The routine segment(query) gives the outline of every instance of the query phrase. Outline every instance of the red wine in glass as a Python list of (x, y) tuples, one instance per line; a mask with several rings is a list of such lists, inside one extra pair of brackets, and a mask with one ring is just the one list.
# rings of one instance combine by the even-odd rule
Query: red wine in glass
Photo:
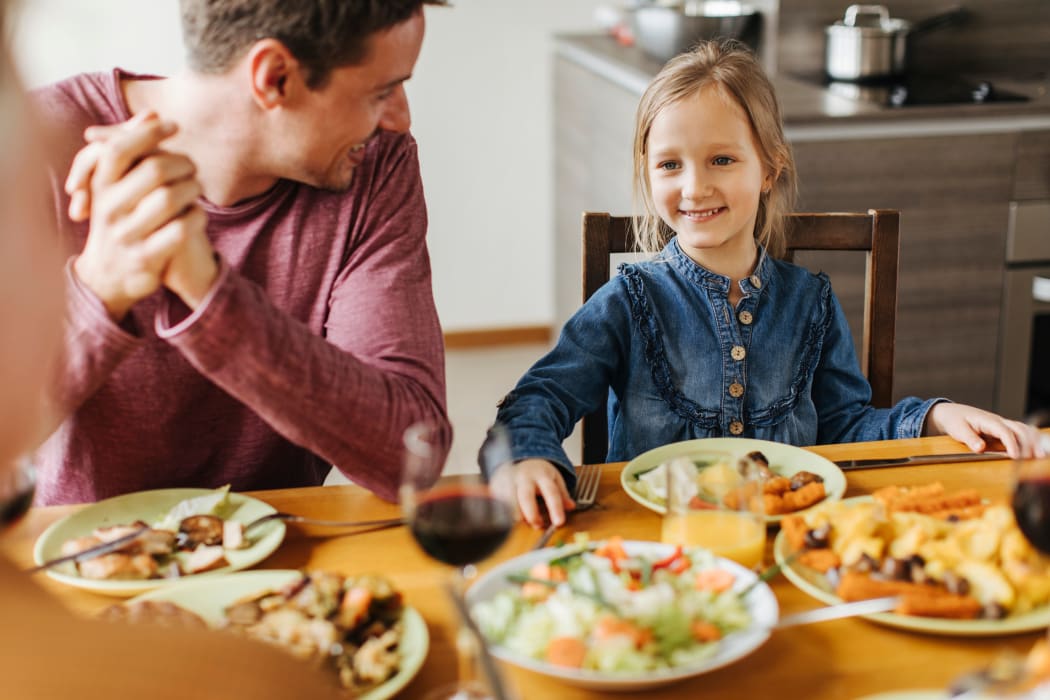
[(1050, 554), (1050, 472), (1043, 474), (1021, 474), (1016, 482), (1012, 499), (1012, 507), (1018, 527), (1031, 544), (1043, 553)]
[(420, 496), (410, 520), (410, 529), (416, 540), (428, 555), (449, 565), (460, 567), (482, 561), (496, 551), (508, 537), (514, 521), (514, 514), (508, 504), (492, 495), (482, 486), (473, 489), (466, 484), (444, 488), (438, 487)]

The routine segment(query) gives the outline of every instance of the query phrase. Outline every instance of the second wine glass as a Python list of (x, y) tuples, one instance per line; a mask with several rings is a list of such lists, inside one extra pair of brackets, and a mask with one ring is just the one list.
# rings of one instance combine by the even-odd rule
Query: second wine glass
[[(427, 555), (452, 567), (456, 594), (462, 595), (468, 580), (474, 575), (474, 566), (495, 552), (507, 539), (515, 520), (514, 506), (498, 497), (478, 475), (438, 476), (442, 471), (450, 448), (450, 432), (430, 423), (417, 423), (407, 429), (404, 436), (405, 458), (400, 490), (400, 502), (413, 537)], [(460, 669), (458, 682), (433, 697), (467, 699), (487, 697), (477, 680), (475, 671), (477, 651), (469, 640), (469, 633), (463, 628), (457, 639)]]
[(1012, 507), (1018, 527), (1030, 543), (1043, 554), (1050, 555), (1050, 458), (1017, 460), (1014, 465), (1014, 479), (1012, 495)]

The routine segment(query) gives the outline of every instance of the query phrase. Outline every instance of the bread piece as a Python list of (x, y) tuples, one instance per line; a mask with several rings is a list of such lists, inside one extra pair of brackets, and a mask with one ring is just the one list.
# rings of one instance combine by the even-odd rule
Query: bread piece
[(187, 573), (194, 574), (219, 568), (229, 565), (225, 557), (225, 551), (221, 544), (212, 546), (202, 544), (197, 546), (189, 555), (185, 568)]

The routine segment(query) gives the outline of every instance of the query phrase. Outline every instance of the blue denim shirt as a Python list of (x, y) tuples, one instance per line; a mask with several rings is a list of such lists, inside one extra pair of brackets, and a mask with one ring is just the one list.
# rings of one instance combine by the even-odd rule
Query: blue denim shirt
[(559, 466), (571, 490), (576, 482), (572, 465), (561, 445), (582, 417), (596, 410), (608, 394), (609, 438), (607, 461), (627, 461), (654, 447), (688, 439), (729, 436), (750, 437), (798, 445), (919, 437), (928, 410), (940, 399), (905, 398), (888, 410), (871, 407), (871, 387), (860, 371), (848, 325), (827, 277), (764, 255), (752, 276), (740, 282), (744, 297), (733, 309), (728, 298), (731, 280), (695, 264), (673, 239), (655, 260), (619, 266), (619, 274), (594, 294), (566, 324), (555, 347), (535, 364), (501, 402), (496, 420), (509, 426), (513, 459), (542, 458)]

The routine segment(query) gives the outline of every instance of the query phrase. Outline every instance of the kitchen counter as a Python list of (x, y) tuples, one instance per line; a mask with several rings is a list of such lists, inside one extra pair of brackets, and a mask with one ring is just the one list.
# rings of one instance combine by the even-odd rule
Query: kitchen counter
[[(777, 75), (772, 78), (781, 104), (786, 134), (790, 141), (826, 140), (1027, 131), (1050, 128), (1050, 85), (1046, 80), (1014, 81), (999, 78), (993, 79), (996, 87), (1029, 96), (1028, 102), (1010, 102), (921, 106), (892, 108), (839, 96), (819, 85), (786, 75)], [(663, 65), (636, 47), (624, 47), (610, 37), (602, 35), (563, 35), (558, 37), (555, 46), (557, 56), (572, 62), (638, 97)]]

